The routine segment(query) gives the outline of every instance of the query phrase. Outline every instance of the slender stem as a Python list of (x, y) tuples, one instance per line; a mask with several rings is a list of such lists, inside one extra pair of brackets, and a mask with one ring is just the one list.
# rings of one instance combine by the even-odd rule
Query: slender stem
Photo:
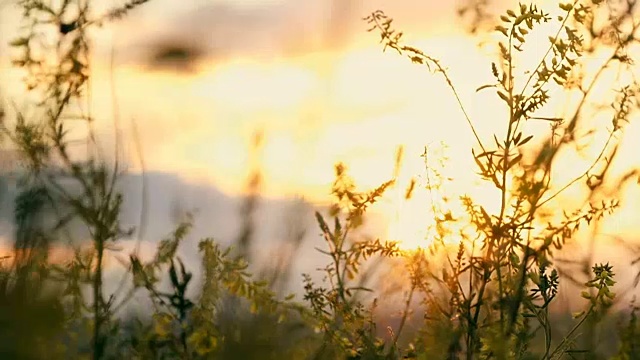
[(403, 52), (413, 54), (409, 57), (419, 56), (418, 57), (424, 60), (428, 63), (432, 63), (443, 76), (452, 92), (478, 144), (484, 153), (486, 152), (485, 148), (461, 99), (447, 72), (437, 59), (427, 55), (421, 51), (411, 46), (400, 46), (397, 41), (392, 38), (392, 34), (380, 23), (376, 14), (372, 14), (372, 20), (382, 35), (383, 40), (387, 41), (386, 45), (402, 54)]
[(397, 348), (397, 343), (406, 323), (410, 309), (411, 303), (412, 302), (414, 293), (416, 289), (416, 284), (412, 280), (412, 285), (411, 287), (405, 303), (405, 308), (400, 323), (396, 332), (393, 340), (393, 344), (390, 350), (389, 357), (392, 351)]
[(95, 239), (95, 245), (97, 253), (96, 260), (96, 268), (93, 281), (93, 298), (94, 296), (93, 309), (94, 324), (93, 333), (93, 359), (98, 360), (102, 358), (104, 354), (104, 340), (102, 336), (103, 316), (102, 317), (103, 297), (102, 289), (103, 277), (102, 269), (104, 249), (104, 241), (99, 237)]
[(594, 306), (592, 305), (587, 312), (578, 323), (576, 323), (572, 329), (567, 334), (554, 350), (547, 358), (548, 359), (552, 359), (556, 353), (558, 353), (567, 342), (571, 336), (586, 320), (591, 314), (594, 310)]

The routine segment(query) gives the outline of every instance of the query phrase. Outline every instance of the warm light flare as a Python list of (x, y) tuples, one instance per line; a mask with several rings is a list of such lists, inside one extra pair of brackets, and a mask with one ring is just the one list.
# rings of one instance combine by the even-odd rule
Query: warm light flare
[[(500, 195), (493, 185), (478, 178), (471, 153), (478, 145), (454, 95), (441, 74), (429, 72), (425, 66), (412, 65), (405, 57), (382, 51), (375, 34), (360, 34), (343, 52), (319, 51), (296, 56), (248, 57), (202, 62), (194, 73), (187, 74), (145, 70), (139, 66), (118, 66), (111, 75), (109, 66), (98, 58), (93, 67), (92, 93), (102, 95), (93, 97), (93, 114), (106, 114), (94, 125), (99, 134), (113, 134), (113, 94), (119, 107), (119, 127), (132, 173), (140, 171), (133, 129), (138, 129), (146, 170), (176, 172), (188, 180), (212, 183), (228, 194), (243, 194), (252, 161), (258, 161), (262, 179), (260, 190), (263, 196), (279, 198), (300, 195), (315, 203), (326, 204), (331, 200), (330, 187), (333, 181), (335, 163), (343, 161), (360, 189), (372, 189), (393, 177), (394, 151), (400, 144), (406, 148), (403, 174), (391, 199), (378, 209), (390, 222), (388, 235), (414, 247), (428, 242), (427, 230), (433, 223), (429, 194), (422, 185), (411, 200), (403, 200), (402, 195), (410, 179), (423, 177), (426, 167), (420, 155), (425, 145), (443, 141), (449, 146), (447, 174), (454, 179), (445, 190), (455, 204), (458, 196), (467, 194), (491, 213), (500, 213)], [(507, 127), (507, 109), (491, 89), (476, 92), (477, 87), (494, 82), (490, 69), (495, 49), (479, 48), (473, 38), (454, 30), (429, 33), (412, 32), (406, 41), (439, 59), (446, 69), (482, 141), (492, 144), (494, 132), (500, 139)], [(518, 69), (533, 70), (549, 45), (547, 37), (557, 29), (546, 26), (531, 32), (524, 53), (518, 55)], [(563, 154), (567, 166), (556, 166), (553, 170), (560, 186), (584, 170), (596, 154), (589, 152)], [(576, 97), (565, 96), (558, 90), (550, 97), (556, 100), (544, 108), (545, 115), (571, 114)], [(549, 128), (546, 122), (529, 122), (522, 129), (536, 135), (548, 135)], [(250, 140), (256, 131), (264, 132), (264, 145), (256, 155), (252, 153)], [(639, 164), (628, 142), (619, 150), (628, 155), (619, 162), (629, 166)], [(593, 68), (608, 55), (603, 53), (588, 60), (584, 68)], [(12, 70), (2, 75), (12, 83), (19, 81), (19, 72)], [(594, 124), (607, 126), (607, 114), (596, 114)], [(599, 133), (585, 140), (601, 145), (604, 136)], [(604, 99), (610, 95), (603, 89), (593, 95)], [(9, 96), (20, 95), (14, 88), (10, 86)], [(112, 79), (116, 88), (115, 95), (109, 90)], [(578, 189), (570, 189), (571, 198), (576, 197)]]

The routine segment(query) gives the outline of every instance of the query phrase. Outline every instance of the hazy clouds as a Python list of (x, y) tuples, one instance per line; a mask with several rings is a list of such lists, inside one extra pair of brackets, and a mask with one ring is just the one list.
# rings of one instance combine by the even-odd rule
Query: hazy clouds
[(155, 0), (119, 26), (117, 41), (122, 42), (119, 54), (128, 61), (154, 61), (156, 53), (166, 47), (173, 48), (181, 46), (193, 51), (191, 61), (198, 61), (202, 56), (214, 60), (224, 60), (234, 57), (260, 57), (289, 56), (348, 46), (354, 39), (366, 33), (367, 24), (361, 19), (376, 9), (383, 9), (399, 21), (403, 28), (428, 30), (444, 27), (455, 27), (455, 5), (438, 1), (428, 1), (418, 2), (406, 0), (393, 2), (353, 0), (318, 0), (298, 1), (294, 0), (242, 2), (223, 1), (183, 3), (179, 6), (166, 0)]

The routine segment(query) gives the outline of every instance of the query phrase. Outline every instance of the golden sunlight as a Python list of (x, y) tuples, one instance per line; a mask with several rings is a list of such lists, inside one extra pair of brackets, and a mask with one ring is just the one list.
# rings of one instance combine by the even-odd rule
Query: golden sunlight
[[(405, 147), (405, 161), (393, 196), (376, 209), (388, 219), (388, 237), (402, 240), (406, 247), (421, 246), (432, 223), (431, 194), (424, 188), (425, 162), (420, 156), (426, 145), (444, 142), (447, 146), (447, 176), (452, 178), (445, 189), (455, 203), (458, 196), (467, 194), (492, 213), (499, 212), (500, 202), (496, 189), (476, 175), (471, 149), (478, 146), (461, 108), (444, 78), (395, 54), (383, 53), (375, 35), (362, 31), (345, 48), (266, 58), (244, 56), (204, 61), (198, 64), (195, 72), (186, 74), (162, 70), (149, 71), (138, 65), (122, 65), (112, 70), (103, 58), (94, 63), (93, 94), (111, 94), (110, 87), (114, 80), (116, 103), (119, 108), (119, 132), (125, 145), (130, 171), (141, 171), (135, 142), (139, 141), (147, 171), (177, 172), (187, 180), (212, 184), (228, 194), (243, 194), (253, 161), (262, 175), (261, 192), (265, 197), (280, 198), (301, 195), (318, 205), (332, 201), (329, 192), (335, 163), (344, 161), (360, 189), (371, 189), (393, 177), (394, 151), (399, 145)], [(475, 92), (478, 87), (492, 82), (491, 61), (495, 49), (479, 47), (477, 41), (441, 19), (443, 29), (411, 32), (406, 41), (440, 60), (447, 70), (469, 117), (483, 142), (493, 142), (493, 135), (506, 131), (507, 116), (504, 105), (491, 89)], [(551, 27), (531, 33), (528, 46), (520, 56), (522, 69), (533, 69), (546, 50)], [(567, 154), (566, 166), (556, 166), (554, 174), (562, 185), (583, 171), (595, 154)], [(550, 117), (570, 112), (571, 102), (564, 96), (551, 96), (558, 101), (545, 107)], [(93, 111), (98, 114), (112, 114), (113, 99), (109, 96), (93, 97)], [(113, 134), (114, 120), (108, 116), (96, 121), (96, 130), (102, 134)], [(411, 178), (420, 180), (412, 199), (404, 200), (403, 193)], [(548, 131), (548, 123), (526, 124), (526, 131), (540, 133)], [(251, 138), (259, 131), (265, 138), (261, 149), (252, 149)], [(19, 77), (14, 70), (2, 75), (16, 83)], [(638, 163), (629, 156), (624, 163)], [(590, 141), (603, 142), (600, 135)]]

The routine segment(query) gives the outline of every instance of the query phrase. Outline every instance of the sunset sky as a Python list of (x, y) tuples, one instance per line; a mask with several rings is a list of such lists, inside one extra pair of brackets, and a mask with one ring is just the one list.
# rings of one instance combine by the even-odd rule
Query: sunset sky
[[(184, 182), (213, 186), (229, 196), (242, 195), (251, 166), (259, 166), (263, 176), (262, 194), (271, 200), (301, 196), (315, 204), (327, 204), (335, 162), (343, 161), (362, 188), (372, 188), (392, 177), (397, 146), (404, 146), (404, 161), (399, 178), (399, 185), (375, 210), (388, 221), (387, 236), (405, 238), (410, 247), (420, 243), (428, 217), (427, 193), (422, 190), (408, 203), (399, 200), (411, 178), (424, 175), (424, 160), (420, 157), (425, 145), (446, 144), (449, 162), (445, 172), (456, 180), (448, 189), (454, 194), (468, 193), (494, 211), (498, 205), (495, 190), (478, 180), (470, 150), (474, 143), (471, 131), (444, 79), (391, 52), (383, 53), (376, 33), (366, 33), (367, 24), (360, 19), (379, 8), (395, 19), (395, 27), (406, 32), (405, 40), (437, 58), (445, 65), (483, 139), (490, 140), (493, 134), (504, 132), (505, 109), (493, 91), (475, 92), (478, 87), (491, 82), (492, 48), (478, 47), (480, 38), (469, 37), (456, 13), (458, 1), (365, 0), (338, 1), (345, 9), (332, 12), (330, 0), (188, 1), (154, 0), (132, 13), (126, 20), (97, 32), (93, 81), (93, 112), (98, 116), (97, 130), (108, 149), (114, 134), (111, 78), (114, 82), (119, 118), (118, 126), (132, 173), (141, 171), (133, 143), (134, 123), (139, 133), (146, 170), (177, 174)], [(164, 44), (196, 47), (200, 55), (190, 71), (152, 61), (153, 53)], [(19, 73), (8, 68), (7, 47), (0, 46), (0, 90), (5, 98), (20, 99)], [(637, 237), (637, 215), (632, 205), (624, 204), (625, 209), (602, 230)], [(640, 165), (637, 146), (640, 127), (633, 123), (627, 127), (619, 169)], [(588, 167), (588, 160), (567, 153), (557, 179), (562, 184)], [(528, 52), (521, 62), (525, 68), (537, 62), (536, 55), (546, 51), (546, 32), (533, 33)], [(6, 5), (0, 12), (0, 41), (9, 40), (17, 16)], [(557, 116), (570, 105), (562, 93), (546, 110), (548, 116)], [(264, 142), (254, 158), (250, 150), (254, 133), (263, 132)], [(108, 64), (112, 45), (117, 59), (112, 78)], [(528, 132), (543, 134), (548, 124), (533, 124)], [(623, 192), (625, 198), (639, 197), (638, 188)]]

